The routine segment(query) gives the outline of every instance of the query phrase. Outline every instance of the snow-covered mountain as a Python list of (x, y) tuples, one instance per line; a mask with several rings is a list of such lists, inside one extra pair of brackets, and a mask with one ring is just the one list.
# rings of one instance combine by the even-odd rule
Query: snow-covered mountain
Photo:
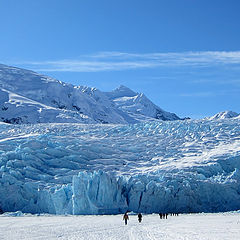
[(219, 120), (232, 118), (236, 118), (240, 116), (240, 114), (232, 111), (222, 111), (224, 112), (220, 112), (211, 117), (206, 118), (206, 119), (211, 120)]
[(0, 84), (2, 99), (0, 108), (1, 112), (2, 121), (13, 123), (30, 123), (53, 122), (66, 122), (99, 123), (128, 123), (135, 120), (124, 113), (120, 111), (107, 99), (103, 99), (103, 103), (98, 101), (84, 92), (82, 88), (61, 82), (43, 75), (38, 74), (34, 72), (17, 68), (0, 65)]
[(240, 123), (238, 119), (230, 119), (217, 121), (159, 121), (128, 125), (78, 124), (46, 124), (20, 125), (0, 124), (0, 208), (4, 211), (19, 211), (35, 213), (72, 214), (108, 214), (121, 213), (127, 210), (131, 211), (148, 213), (155, 212), (207, 212), (226, 211), (240, 209), (240, 196), (239, 192), (240, 182)]
[(61, 109), (49, 106), (33, 100), (1, 88), (0, 91), (0, 120), (7, 123), (17, 124), (38, 123), (58, 122), (59, 123), (63, 122), (96, 123), (86, 115), (69, 110)]
[(65, 122), (80, 123), (120, 123), (118, 124), (135, 123), (145, 120), (151, 120), (155, 118), (163, 120), (178, 120), (179, 118), (174, 114), (168, 113), (156, 106), (143, 95), (139, 96), (129, 89), (124, 91), (128, 98), (131, 92), (135, 94), (135, 98), (131, 99), (131, 108), (129, 105), (130, 100), (126, 98), (125, 105), (129, 107), (123, 107), (115, 97), (122, 96), (122, 86), (111, 93), (105, 93), (93, 88), (78, 86), (74, 86), (31, 71), (4, 65), (0, 65), (0, 121), (11, 123), (43, 123), (52, 122), (61, 123)]
[(180, 120), (180, 119), (176, 114), (167, 112), (163, 110), (150, 101), (143, 93), (137, 93), (126, 87), (122, 85), (120, 87), (111, 92), (106, 93), (109, 98), (114, 101), (114, 102), (118, 108), (125, 112), (126, 112), (135, 118), (138, 118), (139, 115), (144, 116), (148, 118), (151, 118), (163, 120)]

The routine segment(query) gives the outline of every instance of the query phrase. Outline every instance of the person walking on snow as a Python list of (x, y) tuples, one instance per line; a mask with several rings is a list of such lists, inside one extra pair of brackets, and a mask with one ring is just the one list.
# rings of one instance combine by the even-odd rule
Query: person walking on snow
[(127, 212), (126, 212), (123, 217), (123, 220), (125, 220), (125, 225), (127, 225), (127, 222), (129, 219)]
[(138, 215), (138, 220), (140, 224), (142, 220), (142, 214), (140, 212)]

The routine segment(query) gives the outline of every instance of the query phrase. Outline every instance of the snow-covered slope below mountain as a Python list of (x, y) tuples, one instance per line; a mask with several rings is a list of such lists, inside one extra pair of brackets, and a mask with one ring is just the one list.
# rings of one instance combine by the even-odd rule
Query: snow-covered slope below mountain
[(240, 116), (240, 114), (232, 111), (222, 111), (224, 112), (220, 112), (211, 117), (206, 118), (206, 119), (211, 120), (216, 120), (221, 119), (219, 120), (223, 119), (236, 118)]
[(142, 93), (136, 93), (124, 86), (122, 84), (120, 87), (111, 92), (105, 93), (108, 95), (111, 100), (113, 100), (117, 107), (123, 111), (129, 113), (132, 117), (134, 113), (135, 114), (144, 116), (156, 119), (165, 120), (180, 120), (180, 119), (176, 114), (167, 112), (163, 110), (154, 104)]
[(36, 213), (43, 212), (59, 214), (87, 214), (118, 213), (128, 210), (138, 212), (209, 212), (233, 210), (240, 209), (240, 196), (239, 192), (240, 182), (240, 121), (236, 119), (231, 120), (207, 121), (159, 121), (128, 125), (47, 124), (23, 125), (0, 125), (0, 208), (4, 211), (18, 211)]
[(0, 120), (6, 123), (17, 124), (42, 123), (57, 122), (62, 123), (66, 122), (73, 123), (96, 123), (92, 119), (85, 115), (75, 111), (55, 108), (46, 105), (27, 98), (14, 93), (9, 91), (2, 88), (0, 91)]
[[(109, 94), (104, 93), (94, 88), (78, 86), (74, 86), (31, 71), (4, 65), (0, 65), (0, 109), (1, 121), (13, 123), (36, 123), (47, 122), (98, 123), (107, 123), (122, 124), (135, 123), (146, 120), (150, 117), (165, 120), (175, 120), (180, 119), (175, 115), (166, 113), (154, 105), (146, 98), (141, 97), (137, 100), (134, 100), (134, 107), (141, 111), (135, 111), (132, 106), (132, 111), (129, 111), (130, 107), (127, 109), (119, 105), (117, 100), (112, 98)], [(112, 96), (121, 96), (121, 89), (112, 92)], [(131, 95), (130, 92), (134, 93), (133, 91), (125, 89), (124, 94)], [(144, 108), (141, 107), (145, 104), (149, 105)], [(135, 115), (130, 114), (133, 112)], [(140, 117), (136, 116), (137, 113)]]

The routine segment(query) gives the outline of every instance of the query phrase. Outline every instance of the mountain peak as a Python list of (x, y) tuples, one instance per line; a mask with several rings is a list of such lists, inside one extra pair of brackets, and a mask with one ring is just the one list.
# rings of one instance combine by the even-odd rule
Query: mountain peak
[(119, 91), (124, 90), (131, 90), (132, 92), (132, 90), (124, 85), (121, 85), (114, 90), (121, 90)]
[(207, 119), (211, 120), (224, 119), (234, 118), (239, 116), (240, 114), (232, 111), (226, 110), (228, 111), (223, 111), (218, 113), (211, 117), (207, 118)]
[(120, 86), (110, 92), (105, 92), (105, 93), (108, 97), (108, 98), (112, 100), (115, 99), (125, 97), (133, 97), (137, 95), (138, 94), (129, 88), (123, 85), (120, 85)]
[(121, 85), (117, 88), (115, 89), (110, 93), (112, 93), (112, 97), (114, 98), (125, 97), (132, 97), (137, 95), (138, 94), (129, 88), (123, 85)]
[(120, 86), (111, 92), (107, 93), (106, 93), (111, 100), (113, 100), (116, 106), (123, 111), (128, 113), (128, 114), (136, 116), (137, 115), (143, 117), (162, 120), (180, 120), (180, 119), (177, 115), (163, 110), (159, 107), (157, 106), (149, 99), (142, 93), (137, 93), (133, 91), (127, 87), (123, 85), (120, 85)]

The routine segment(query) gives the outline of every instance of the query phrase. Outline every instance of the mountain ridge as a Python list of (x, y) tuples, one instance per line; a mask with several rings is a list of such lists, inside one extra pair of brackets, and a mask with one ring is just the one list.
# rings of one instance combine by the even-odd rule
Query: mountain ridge
[(227, 110), (225, 111), (219, 112), (216, 114), (210, 117), (204, 118), (207, 120), (220, 120), (227, 119), (236, 118), (240, 118), (240, 114), (232, 111)]
[(58, 122), (87, 123), (99, 123), (126, 124), (137, 123), (142, 121), (157, 120), (180, 120), (180, 118), (175, 114), (164, 111), (153, 103), (143, 94), (136, 93), (130, 89), (122, 85), (111, 92), (103, 92), (95, 88), (84, 86), (75, 86), (32, 71), (0, 64), (0, 114), (2, 122), (19, 124), (50, 123)]

